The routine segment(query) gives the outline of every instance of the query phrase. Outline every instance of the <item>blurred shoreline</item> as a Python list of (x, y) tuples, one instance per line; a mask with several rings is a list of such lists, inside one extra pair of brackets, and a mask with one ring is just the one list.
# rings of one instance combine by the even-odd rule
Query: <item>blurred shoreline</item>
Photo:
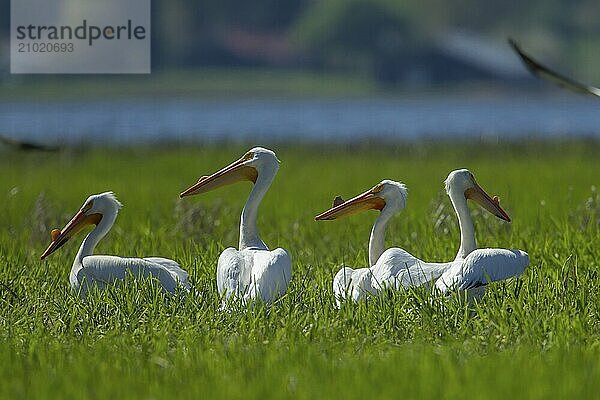
[(147, 75), (9, 75), (0, 81), (0, 102), (25, 100), (52, 99), (59, 100), (137, 98), (157, 97), (172, 98), (220, 98), (301, 97), (386, 97), (409, 98), (447, 97), (476, 97), (487, 98), (517, 96), (554, 97), (563, 95), (554, 88), (532, 79), (528, 83), (515, 86), (502, 81), (479, 81), (438, 84), (382, 84), (362, 74), (314, 72), (303, 70), (277, 69), (228, 68), (203, 68), (199, 69), (168, 71), (157, 71)]

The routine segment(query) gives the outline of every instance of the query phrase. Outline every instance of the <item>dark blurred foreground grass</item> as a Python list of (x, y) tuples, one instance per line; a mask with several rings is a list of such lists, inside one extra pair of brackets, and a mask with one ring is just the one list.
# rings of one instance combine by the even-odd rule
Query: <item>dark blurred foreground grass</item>
[[(281, 169), (260, 210), (259, 227), (268, 245), (286, 247), (293, 257), (294, 278), (287, 295), (274, 306), (220, 312), (214, 277), (217, 256), (224, 247), (236, 245), (239, 215), (250, 187), (244, 183), (202, 196), (180, 200), (177, 194), (201, 175), (212, 172), (241, 155), (250, 146), (228, 145), (97, 149), (71, 148), (56, 154), (2, 153), (0, 256), (0, 398), (232, 398), (329, 397), (350, 398), (387, 397), (452, 398), (594, 398), (600, 389), (600, 315), (599, 236), (600, 212), (598, 144), (593, 142), (525, 142), (504, 144), (414, 144), (311, 146), (271, 145), (282, 161)], [(451, 260), (458, 246), (458, 226), (441, 184), (450, 170), (468, 166), (488, 193), (497, 194), (514, 221), (508, 225), (473, 207), (479, 246), (523, 249), (530, 253), (531, 265), (521, 279), (491, 285), (481, 303), (469, 306), (455, 298), (438, 298), (424, 289), (395, 292), (359, 305), (345, 304), (340, 311), (334, 308), (330, 281), (340, 265), (366, 266), (368, 236), (375, 212), (332, 222), (315, 223), (311, 218), (328, 207), (334, 195), (353, 196), (384, 178), (403, 180), (410, 189), (407, 209), (390, 223), (387, 245), (402, 247), (425, 260)], [(89, 194), (113, 189), (125, 205), (112, 231), (98, 246), (97, 253), (136, 256), (160, 255), (180, 261), (202, 295), (197, 299), (170, 298), (140, 282), (130, 282), (81, 302), (69, 293), (68, 274), (81, 235), (43, 263), (38, 258), (48, 242), (50, 229), (63, 226)]]

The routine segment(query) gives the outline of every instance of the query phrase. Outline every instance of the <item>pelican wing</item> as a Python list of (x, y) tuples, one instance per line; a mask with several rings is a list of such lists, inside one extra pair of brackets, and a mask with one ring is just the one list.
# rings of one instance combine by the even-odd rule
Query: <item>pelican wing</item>
[(363, 268), (353, 269), (349, 267), (344, 267), (338, 271), (338, 272), (334, 278), (333, 285), (333, 289), (338, 309), (344, 299), (349, 298), (356, 302), (360, 301), (370, 295), (377, 296), (382, 288), (382, 286), (373, 281), (374, 279), (374, 275), (371, 268)]
[(450, 264), (446, 263), (427, 263), (415, 257), (406, 251), (400, 248), (390, 248), (383, 253), (379, 258), (375, 266), (372, 267), (375, 283), (382, 287), (387, 286), (399, 289), (413, 286), (420, 286), (431, 282), (440, 277)]
[(354, 269), (347, 267), (343, 267), (338, 271), (333, 280), (333, 291), (336, 301), (337, 306), (340, 307), (341, 301), (351, 295), (353, 291), (352, 283), (352, 278)]
[(238, 296), (243, 293), (248, 284), (247, 274), (244, 274), (245, 261), (243, 255), (236, 248), (226, 248), (221, 254), (218, 261), (217, 270), (217, 285), (219, 294), (223, 296), (224, 295), (226, 299), (232, 296)]
[(559, 86), (581, 94), (591, 95), (598, 97), (600, 96), (600, 89), (580, 83), (557, 72), (543, 65), (524, 52), (520, 47), (513, 39), (509, 39), (509, 43), (513, 49), (519, 56), (528, 70), (537, 77), (551, 82)]
[[(179, 282), (177, 275), (172, 273), (173, 265), (168, 268), (159, 263), (144, 259), (136, 258), (125, 258), (114, 256), (88, 256), (83, 258), (82, 267), (77, 274), (77, 281), (88, 289), (92, 286), (96, 286), (101, 289), (120, 280), (124, 280), (130, 275), (137, 277), (151, 277), (157, 280), (163, 289), (171, 293), (175, 292)], [(182, 287), (186, 288), (182, 283)]]
[(375, 265), (370, 268), (353, 269), (348, 267), (341, 268), (333, 279), (333, 290), (338, 308), (343, 299), (350, 297), (355, 301), (359, 301), (368, 294), (376, 295), (385, 288), (399, 289), (430, 284), (443, 274), (451, 265), (451, 263), (427, 263), (415, 257), (401, 248), (390, 248), (381, 255)]
[(268, 304), (285, 293), (292, 277), (291, 259), (289, 255), (285, 250), (279, 248), (272, 251), (258, 250), (243, 250), (249, 254), (252, 261), (251, 274), (249, 286), (244, 296), (245, 301), (250, 300), (261, 299), (264, 303)]
[(188, 272), (182, 269), (178, 263), (172, 260), (164, 258), (158, 257), (148, 257), (143, 259), (144, 260), (161, 266), (169, 272), (179, 283), (182, 287), (188, 291), (191, 290), (191, 285), (189, 282), (189, 276)]
[(486, 285), (491, 282), (504, 280), (512, 277), (521, 275), (529, 263), (529, 258), (526, 252), (518, 250), (494, 249), (477, 249), (472, 252), (463, 260), (453, 262), (451, 267), (446, 270), (436, 282), (436, 286), (441, 292), (445, 293), (451, 290), (465, 290), (472, 289)]
[(448, 263), (428, 263), (418, 259), (417, 262), (399, 270), (397, 274), (392, 279), (395, 288), (404, 287), (404, 288), (411, 287), (416, 287), (426, 285), (430, 287), (429, 285), (441, 276), (448, 267)]

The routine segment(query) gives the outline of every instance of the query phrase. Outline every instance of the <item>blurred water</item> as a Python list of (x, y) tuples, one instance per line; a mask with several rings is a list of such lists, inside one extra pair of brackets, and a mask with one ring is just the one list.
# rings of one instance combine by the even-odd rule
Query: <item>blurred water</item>
[(426, 137), (484, 137), (488, 138), (552, 137), (600, 137), (600, 103), (596, 99), (574, 96), (551, 98), (508, 98), (472, 99), (434, 98), (404, 99), (389, 98), (359, 99), (202, 99), (155, 99), (149, 100), (5, 102), (0, 104), (0, 134), (7, 134), (15, 137), (49, 143), (64, 142), (123, 142), (138, 141), (217, 140), (222, 139), (248, 141), (263, 140), (352, 140), (368, 138), (398, 138), (411, 140)]

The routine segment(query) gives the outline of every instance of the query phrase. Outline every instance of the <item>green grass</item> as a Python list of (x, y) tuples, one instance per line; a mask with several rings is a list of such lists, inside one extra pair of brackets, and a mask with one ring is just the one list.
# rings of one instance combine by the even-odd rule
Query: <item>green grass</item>
[(23, 79), (18, 75), (11, 75), (9, 79), (0, 86), (0, 100), (46, 99), (50, 100), (63, 99), (99, 98), (175, 96), (179, 98), (187, 96), (193, 97), (264, 96), (363, 96), (383, 90), (372, 79), (354, 74), (338, 73), (323, 73), (295, 70), (251, 69), (203, 69), (164, 71), (159, 70), (147, 75), (98, 75), (91, 79), (87, 76), (36, 76)]
[[(282, 398), (369, 398), (386, 396), (396, 398), (594, 398), (600, 389), (600, 252), (599, 248), (600, 194), (592, 187), (599, 184), (598, 143), (522, 143), (491, 145), (437, 145), (273, 146), (282, 162), (280, 171), (260, 210), (259, 227), (266, 243), (290, 250), (295, 274), (287, 295), (273, 306), (220, 312), (215, 282), (216, 259), (223, 248), (237, 243), (238, 218), (250, 187), (244, 183), (201, 196), (179, 200), (178, 193), (202, 175), (214, 171), (244, 152), (247, 146), (104, 149), (91, 150), (69, 149), (57, 154), (2, 153), (0, 191), (0, 398)], [(449, 170), (468, 166), (488, 192), (499, 195), (513, 222), (509, 225), (473, 207), (479, 246), (528, 250), (532, 262), (522, 279), (493, 284), (481, 302), (470, 306), (455, 298), (434, 298), (424, 289), (390, 293), (365, 303), (334, 308), (330, 281), (341, 264), (366, 266), (368, 237), (375, 211), (333, 222), (313, 222), (313, 216), (327, 208), (335, 195), (350, 196), (360, 193), (385, 177), (404, 181), (410, 189), (407, 209), (393, 220), (388, 231), (388, 246), (399, 246), (426, 260), (450, 260), (458, 248), (458, 227), (441, 186)], [(81, 235), (42, 263), (38, 258), (49, 242), (49, 229), (63, 226), (89, 194), (112, 189), (125, 205), (112, 231), (98, 246), (98, 253), (137, 256), (160, 255), (178, 260), (188, 271), (201, 296), (197, 299), (171, 298), (139, 281), (92, 296), (87, 302), (78, 301), (69, 291), (68, 275)]]
[(313, 97), (333, 97), (398, 96), (423, 97), (476, 96), (482, 98), (510, 93), (514, 94), (514, 89), (492, 84), (470, 83), (435, 85), (417, 90), (405, 86), (379, 83), (371, 77), (353, 73), (278, 69), (244, 68), (201, 68), (186, 70), (158, 70), (146, 75), (94, 75), (92, 80), (89, 75), (47, 75), (29, 76), (25, 79), (20, 75), (11, 75), (0, 83), (0, 101), (25, 101), (40, 100), (53, 101), (70, 100), (75, 101), (95, 99), (112, 100), (122, 98), (130, 98), (134, 99), (159, 97), (192, 98), (198, 99), (260, 97), (276, 98)]

